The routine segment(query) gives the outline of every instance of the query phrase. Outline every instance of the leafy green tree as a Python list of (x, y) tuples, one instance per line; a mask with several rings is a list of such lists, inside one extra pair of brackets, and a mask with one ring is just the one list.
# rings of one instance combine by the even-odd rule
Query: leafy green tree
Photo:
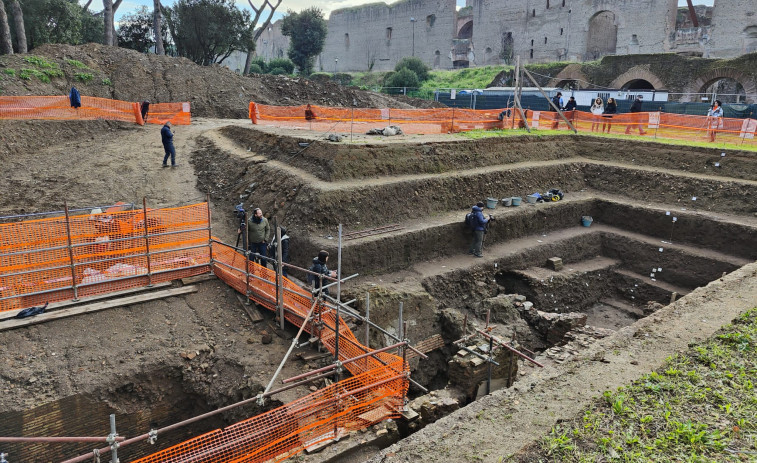
[(118, 46), (131, 49), (144, 53), (147, 53), (155, 43), (153, 31), (152, 33), (153, 17), (152, 13), (146, 6), (142, 6), (130, 14), (124, 15), (121, 19), (117, 32)]
[(408, 69), (414, 72), (421, 83), (422, 82), (428, 80), (430, 68), (424, 64), (422, 60), (416, 57), (405, 57), (399, 61), (395, 67), (395, 71), (399, 71), (403, 69)]
[[(89, 13), (83, 10), (76, 0), (24, 0), (23, 5), (24, 19), (28, 48), (32, 49), (46, 43), (59, 43), (80, 44), (83, 40), (83, 22)], [(102, 30), (102, 20), (99, 26)]]
[(314, 59), (323, 49), (327, 33), (327, 26), (321, 10), (315, 6), (297, 13), (289, 10), (282, 23), (282, 34), (290, 37), (290, 46), (287, 54), (297, 67), (302, 75), (307, 76), (312, 74)]
[(420, 80), (415, 72), (406, 67), (404, 67), (390, 75), (386, 82), (386, 86), (391, 87), (407, 87), (416, 88), (420, 86)]
[(101, 14), (95, 14), (83, 9), (81, 18), (82, 22), (81, 35), (80, 43), (103, 43), (104, 39), (104, 34), (103, 19)]
[(245, 50), (249, 42), (249, 30), (247, 26), (250, 20), (250, 12), (237, 10), (233, 0), (178, 0), (172, 8), (167, 8), (166, 19), (177, 47), (178, 54), (188, 58), (198, 64), (207, 65), (215, 63), (221, 63), (236, 50)]

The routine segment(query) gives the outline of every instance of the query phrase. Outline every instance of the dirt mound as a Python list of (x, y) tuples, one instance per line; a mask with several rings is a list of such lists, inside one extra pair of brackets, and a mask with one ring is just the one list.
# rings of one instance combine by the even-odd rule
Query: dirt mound
[[(72, 85), (76, 85), (83, 95), (131, 101), (171, 102), (188, 101), (192, 103), (193, 116), (246, 118), (249, 101), (277, 105), (293, 105), (310, 103), (328, 106), (390, 107), (398, 108), (427, 107), (431, 102), (404, 98), (400, 101), (389, 96), (342, 86), (333, 82), (316, 82), (301, 78), (266, 75), (242, 76), (220, 65), (200, 66), (185, 58), (141, 54), (133, 50), (92, 44), (80, 46), (49, 44), (34, 49), (30, 55), (3, 56), (0, 60), (0, 95), (66, 95)], [(43, 57), (48, 62), (43, 63), (31, 61), (31, 56)]]

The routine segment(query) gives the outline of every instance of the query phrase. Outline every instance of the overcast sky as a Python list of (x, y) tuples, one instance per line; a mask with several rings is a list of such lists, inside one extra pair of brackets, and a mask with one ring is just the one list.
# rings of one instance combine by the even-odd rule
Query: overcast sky
[[(297, 11), (313, 6), (317, 6), (325, 12), (326, 19), (332, 10), (368, 3), (373, 3), (378, 0), (283, 0), (282, 3), (273, 19), (278, 19), (289, 9)], [(133, 11), (143, 5), (151, 9), (153, 8), (153, 0), (123, 0), (116, 16), (117, 21), (122, 15)], [(95, 0), (91, 4), (90, 9), (98, 11), (102, 10), (102, 2)], [(245, 8), (249, 10), (250, 8), (247, 0), (236, 0), (237, 6)], [(712, 6), (714, 0), (695, 0), (693, 4), (703, 4)], [(168, 6), (173, 4), (176, 0), (162, 0), (164, 6)], [(465, 6), (465, 0), (457, 0), (458, 7)], [(679, 0), (679, 6), (686, 6), (686, 0)], [(262, 0), (252, 0), (256, 6), (262, 2)], [(79, 0), (81, 5), (87, 2), (85, 0)], [(393, 3), (389, 1), (386, 3)]]

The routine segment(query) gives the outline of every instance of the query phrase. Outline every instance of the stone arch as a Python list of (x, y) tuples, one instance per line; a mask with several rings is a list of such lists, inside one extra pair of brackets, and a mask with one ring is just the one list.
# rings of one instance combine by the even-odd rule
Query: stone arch
[(617, 36), (618, 26), (615, 13), (608, 10), (603, 10), (596, 13), (589, 19), (588, 26), (588, 33), (586, 49), (586, 56), (590, 59), (597, 59), (603, 56), (615, 54), (617, 47)]
[(458, 39), (471, 39), (473, 35), (473, 20), (465, 22), (458, 31), (457, 36)]
[(581, 64), (575, 63), (567, 66), (548, 82), (547, 86), (552, 87), (560, 86), (557, 84), (563, 83), (566, 81), (578, 81), (580, 86), (585, 88), (588, 84), (588, 79), (581, 71)]
[(664, 82), (658, 77), (649, 71), (647, 67), (639, 65), (640, 66), (635, 66), (619, 76), (611, 82), (609, 86), (612, 88), (618, 89), (622, 88), (634, 80), (643, 80), (648, 82), (657, 90), (666, 88)]
[(741, 84), (746, 95), (746, 102), (752, 104), (757, 103), (757, 79), (750, 77), (734, 68), (726, 67), (710, 70), (701, 74), (685, 88), (681, 101), (692, 101), (691, 94), (700, 93), (706, 89), (716, 81), (725, 78), (730, 78)]

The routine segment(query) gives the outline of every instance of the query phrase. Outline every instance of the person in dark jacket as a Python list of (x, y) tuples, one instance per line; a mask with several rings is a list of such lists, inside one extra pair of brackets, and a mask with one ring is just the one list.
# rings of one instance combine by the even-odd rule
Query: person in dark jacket
[(252, 215), (249, 219), (247, 225), (248, 241), (249, 239), (248, 250), (259, 257), (253, 259), (261, 265), (267, 267), (267, 261), (259, 256), (267, 257), (267, 250), (268, 238), (270, 234), (270, 228), (268, 220), (264, 217), (261, 208), (255, 208)]
[(485, 230), (491, 217), (485, 217), (483, 213), (484, 203), (479, 202), (474, 206), (472, 207), (473, 219), (472, 227), (473, 231), (473, 240), (469, 249), (469, 253), (477, 257), (483, 257), (482, 252), (483, 241)]
[(577, 104), (575, 99), (572, 95), (569, 99), (568, 103), (565, 106), (565, 111), (572, 111), (576, 109)]
[(604, 133), (607, 127), (607, 133), (610, 133), (612, 125), (611, 119), (617, 112), (617, 104), (614, 98), (609, 97), (602, 116), (606, 122), (603, 122), (602, 131)]
[[(637, 128), (640, 135), (645, 135), (646, 133), (642, 128), (640, 116), (634, 116), (633, 123), (628, 125), (626, 129), (625, 134), (630, 134), (631, 128)], [(642, 104), (643, 96), (638, 94), (636, 98), (629, 109), (630, 113), (640, 113), (642, 110)]]
[[(286, 228), (281, 227), (281, 239), (282, 261), (284, 263), (289, 263), (289, 237)], [(273, 239), (272, 242), (268, 248), (268, 256), (274, 259), (278, 259), (278, 245), (277, 240)], [(286, 266), (282, 266), (282, 275), (287, 278), (288, 275)], [(274, 270), (278, 264), (275, 263), (274, 262)]]
[(167, 161), (170, 155), (171, 161), (171, 167), (176, 167), (175, 156), (175, 150), (173, 142), (174, 133), (171, 130), (171, 122), (169, 121), (164, 124), (161, 130), (161, 134), (162, 142), (165, 152), (165, 154), (162, 165), (164, 167), (168, 167)]
[(72, 87), (69, 94), (70, 106), (75, 109), (81, 107), (81, 100), (80, 93), (76, 87), (72, 85)]
[[(312, 272), (334, 278), (337, 276), (337, 272), (328, 270), (327, 264), (329, 253), (322, 249), (318, 254), (318, 256), (314, 258), (311, 267), (308, 269)], [(317, 275), (308, 274), (308, 281), (313, 288), (314, 294), (321, 286), (321, 280)], [(323, 294), (329, 295), (328, 289), (327, 288), (323, 290)]]
[(141, 109), (141, 116), (144, 122), (146, 123), (149, 110), (150, 103), (147, 99), (141, 103), (140, 111)]

